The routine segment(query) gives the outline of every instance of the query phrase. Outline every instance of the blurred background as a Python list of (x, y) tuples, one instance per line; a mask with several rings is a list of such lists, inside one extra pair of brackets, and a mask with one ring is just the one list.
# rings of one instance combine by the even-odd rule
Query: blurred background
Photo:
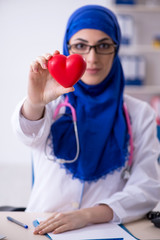
[(126, 78), (126, 92), (137, 97), (149, 102), (155, 108), (157, 115), (157, 122), (159, 121), (160, 111), (160, 29), (159, 25), (160, 19), (160, 0), (142, 0), (132, 1), (123, 0), (119, 1), (113, 0), (61, 0), (57, 1), (51, 0), (0, 0), (0, 80), (1, 84), (0, 91), (1, 115), (0, 122), (0, 205), (26, 206), (27, 204), (31, 189), (31, 156), (30, 149), (17, 140), (13, 133), (11, 126), (11, 117), (17, 103), (26, 96), (29, 65), (36, 57), (48, 52), (53, 53), (56, 49), (62, 52), (62, 43), (67, 20), (71, 13), (76, 9), (81, 6), (89, 4), (97, 4), (111, 8), (116, 14), (122, 30), (122, 46), (120, 50), (120, 55), (124, 69)]

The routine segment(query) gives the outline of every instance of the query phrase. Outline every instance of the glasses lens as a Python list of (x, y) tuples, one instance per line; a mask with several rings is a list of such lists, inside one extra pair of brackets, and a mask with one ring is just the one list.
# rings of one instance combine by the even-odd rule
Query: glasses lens
[(114, 52), (115, 50), (115, 48), (113, 44), (103, 43), (96, 46), (96, 52), (100, 54), (109, 54)]
[(71, 51), (78, 54), (84, 54), (89, 52), (89, 46), (85, 44), (81, 43), (77, 43), (79, 44), (75, 44), (71, 45)]

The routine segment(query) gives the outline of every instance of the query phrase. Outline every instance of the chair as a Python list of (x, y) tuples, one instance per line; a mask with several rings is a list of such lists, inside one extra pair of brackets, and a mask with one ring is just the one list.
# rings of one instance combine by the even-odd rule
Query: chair
[(25, 211), (26, 208), (25, 207), (21, 207), (7, 206), (1, 206), (0, 209), (0, 211)]
[[(0, 206), (0, 211), (25, 211), (26, 207), (19, 207), (4, 205), (6, 206)], [(31, 164), (32, 172), (32, 186), (33, 188), (34, 180), (34, 166), (33, 161), (31, 156), (31, 162), (32, 160)]]

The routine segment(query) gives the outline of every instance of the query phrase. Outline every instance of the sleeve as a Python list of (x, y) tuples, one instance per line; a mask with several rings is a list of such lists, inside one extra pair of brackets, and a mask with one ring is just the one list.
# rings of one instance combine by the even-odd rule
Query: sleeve
[(46, 140), (50, 131), (50, 128), (53, 121), (52, 119), (53, 113), (59, 101), (59, 99), (46, 105), (45, 110), (44, 116), (42, 119), (35, 121), (31, 121), (25, 118), (21, 113), (21, 109), (25, 99), (23, 99), (16, 107), (16, 108), (12, 116), (11, 122), (13, 130), (18, 139), (26, 145), (34, 148), (43, 144)]
[(160, 144), (157, 138), (155, 115), (153, 111), (149, 105), (145, 105), (142, 109), (137, 108), (138, 121), (134, 120), (134, 116), (136, 119), (136, 115), (131, 117), (133, 120), (132, 127), (134, 142), (134, 149), (133, 162), (131, 170), (131, 175), (129, 179), (126, 183), (122, 191), (114, 194), (108, 199), (102, 202), (105, 204), (107, 204), (114, 210), (114, 217), (112, 221), (118, 223), (124, 223), (128, 222), (133, 221), (142, 217), (148, 212), (152, 210), (157, 204), (160, 200), (160, 166), (158, 163), (158, 159), (160, 155)]

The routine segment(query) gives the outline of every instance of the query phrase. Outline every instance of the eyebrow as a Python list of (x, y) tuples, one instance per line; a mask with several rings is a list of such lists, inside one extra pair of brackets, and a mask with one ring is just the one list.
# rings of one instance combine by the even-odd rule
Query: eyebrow
[[(106, 37), (104, 38), (103, 38), (97, 41), (97, 43), (103, 42), (103, 41), (107, 40), (111, 40), (111, 39)], [(74, 41), (78, 40), (83, 42), (88, 43), (88, 41), (84, 39), (80, 38), (75, 39)]]
[(106, 40), (111, 40), (111, 39), (106, 37), (104, 38), (103, 38), (99, 40), (98, 41), (98, 42), (102, 42)]

